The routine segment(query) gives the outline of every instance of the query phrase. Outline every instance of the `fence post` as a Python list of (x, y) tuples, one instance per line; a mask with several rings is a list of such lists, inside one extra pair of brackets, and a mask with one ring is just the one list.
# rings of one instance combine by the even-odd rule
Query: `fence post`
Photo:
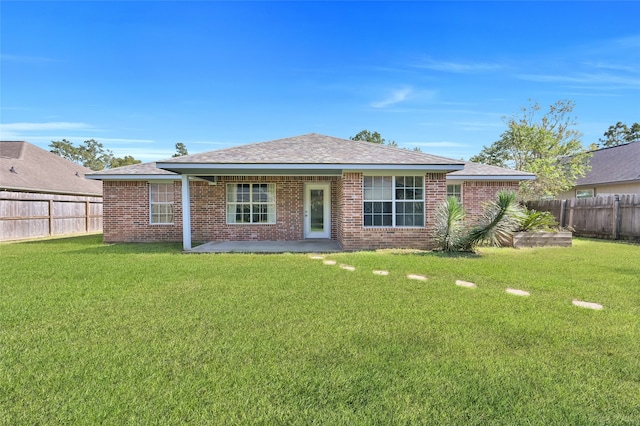
[(613, 217), (612, 236), (614, 240), (618, 240), (619, 236), (620, 220), (621, 220), (620, 213), (620, 204), (619, 195), (615, 195), (613, 201)]
[(570, 200), (569, 213), (569, 218), (567, 226), (573, 228), (573, 221), (574, 209), (576, 200), (577, 199), (573, 198)]
[(561, 200), (559, 218), (559, 223), (560, 227), (565, 227), (566, 221), (566, 205), (567, 201), (568, 200), (565, 199)]
[(90, 205), (89, 201), (85, 201), (85, 232), (89, 232), (90, 228)]
[(53, 218), (54, 212), (54, 200), (50, 198), (49, 203), (48, 219), (49, 225), (49, 236), (53, 236), (54, 216)]

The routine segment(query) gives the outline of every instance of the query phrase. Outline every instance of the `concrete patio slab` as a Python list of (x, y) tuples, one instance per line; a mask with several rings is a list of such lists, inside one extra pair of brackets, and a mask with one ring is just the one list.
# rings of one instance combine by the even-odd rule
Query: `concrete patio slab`
[(287, 241), (241, 241), (209, 242), (190, 249), (187, 253), (284, 253), (288, 252), (297, 253), (319, 253), (340, 252), (342, 249), (338, 242), (332, 240), (318, 239), (307, 239), (309, 240)]

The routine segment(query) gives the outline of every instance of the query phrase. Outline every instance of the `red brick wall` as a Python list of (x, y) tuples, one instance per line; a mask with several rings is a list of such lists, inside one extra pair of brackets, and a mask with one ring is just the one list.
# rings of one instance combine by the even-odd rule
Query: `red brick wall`
[[(332, 238), (337, 239), (337, 217), (340, 210), (336, 208), (339, 177), (246, 177), (238, 176), (228, 177), (222, 176), (214, 186), (204, 181), (190, 181), (192, 240), (197, 241), (270, 240), (299, 240), (304, 238), (303, 207), (303, 190), (305, 182), (330, 181), (332, 190), (332, 214), (331, 222)], [(182, 241), (181, 181), (174, 182), (174, 225), (149, 224), (149, 183), (145, 181), (104, 181), (104, 207), (104, 242), (171, 241)], [(226, 224), (226, 184), (234, 182), (262, 183), (276, 183), (276, 224)]]
[[(446, 182), (444, 173), (429, 173), (425, 175), (425, 228), (364, 228), (363, 223), (363, 173), (346, 173), (341, 177), (299, 177), (295, 176), (267, 177), (220, 177), (215, 185), (200, 181), (190, 182), (191, 202), (192, 240), (197, 241), (271, 240), (298, 240), (304, 238), (303, 219), (303, 190), (305, 182), (331, 181), (332, 194), (331, 223), (331, 238), (340, 242), (345, 250), (389, 248), (410, 248), (429, 249), (433, 247), (431, 234), (435, 207), (446, 199)], [(149, 224), (149, 181), (104, 181), (104, 242), (182, 241), (181, 181), (174, 182), (174, 224)], [(276, 183), (276, 224), (226, 224), (226, 186), (228, 182)], [(472, 181), (463, 183), (463, 204), (471, 220), (476, 219), (485, 200), (493, 199), (500, 190), (517, 190), (518, 182), (493, 182)]]
[(467, 219), (471, 224), (477, 219), (482, 210), (482, 206), (485, 202), (496, 199), (498, 193), (503, 190), (518, 192), (519, 185), (517, 181), (465, 181), (462, 185), (462, 203), (467, 215)]
[(344, 173), (342, 179), (342, 189), (340, 193), (343, 206), (342, 216), (340, 220), (338, 240), (345, 250), (390, 248), (407, 248), (428, 249), (433, 248), (431, 232), (434, 219), (434, 209), (438, 204), (446, 199), (446, 181), (444, 173), (429, 173), (425, 175), (425, 228), (397, 228), (387, 227), (365, 228), (363, 224), (363, 173)]
[(180, 202), (181, 185), (179, 181), (174, 183), (174, 224), (167, 225), (163, 224), (150, 224), (149, 197), (149, 181), (103, 181), (103, 229), (105, 242), (141, 242), (164, 241), (182, 241), (182, 210)]

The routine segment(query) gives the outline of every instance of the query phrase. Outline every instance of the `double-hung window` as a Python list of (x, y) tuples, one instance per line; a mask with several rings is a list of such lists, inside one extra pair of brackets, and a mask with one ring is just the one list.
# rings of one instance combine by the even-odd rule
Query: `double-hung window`
[(364, 192), (363, 197), (364, 227), (424, 227), (424, 178), (420, 176), (364, 176), (363, 180)]
[(173, 183), (150, 183), (150, 223), (155, 224), (172, 224), (174, 220), (174, 196)]
[(227, 184), (227, 209), (226, 211), (227, 223), (232, 224), (272, 224), (276, 222), (275, 184), (269, 183), (239, 183), (235, 184)]
[(448, 184), (447, 187), (447, 198), (451, 197), (455, 197), (458, 201), (460, 203), (462, 203), (462, 195), (461, 184)]

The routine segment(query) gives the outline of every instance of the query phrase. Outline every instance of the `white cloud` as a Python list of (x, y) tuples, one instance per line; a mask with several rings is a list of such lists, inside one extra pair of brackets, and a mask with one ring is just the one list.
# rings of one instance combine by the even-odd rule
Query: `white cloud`
[(70, 130), (89, 129), (92, 127), (86, 123), (78, 122), (45, 122), (41, 123), (33, 122), (19, 122), (15, 123), (0, 123), (0, 132), (12, 132), (39, 131), (62, 130)]
[(539, 82), (547, 82), (568, 83), (586, 85), (594, 85), (602, 87), (602, 85), (606, 85), (629, 86), (635, 88), (640, 87), (640, 79), (638, 78), (608, 74), (585, 74), (565, 75), (543, 74), (520, 74), (516, 76), (523, 80)]
[(402, 102), (409, 98), (413, 91), (411, 88), (404, 88), (398, 89), (392, 91), (384, 100), (370, 103), (370, 106), (374, 108), (382, 108)]
[(416, 65), (417, 68), (428, 69), (438, 71), (458, 73), (472, 73), (494, 71), (503, 68), (503, 65), (495, 63), (473, 62), (458, 62), (440, 61), (429, 59), (427, 59)]

